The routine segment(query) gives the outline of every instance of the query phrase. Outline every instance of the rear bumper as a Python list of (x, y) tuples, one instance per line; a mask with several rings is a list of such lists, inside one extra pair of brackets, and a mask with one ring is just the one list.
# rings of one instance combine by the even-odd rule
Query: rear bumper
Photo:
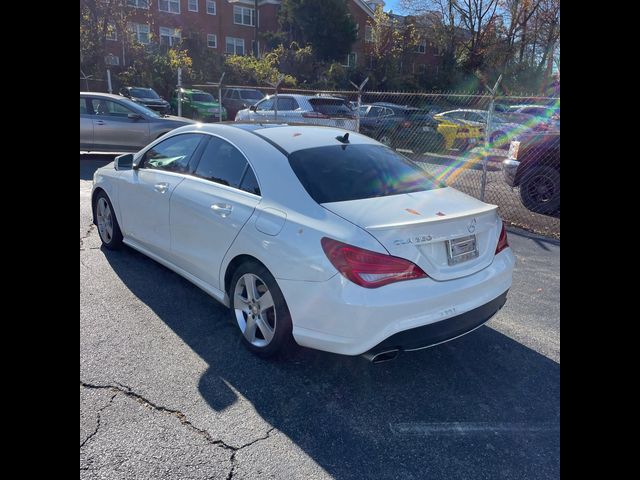
[[(485, 268), (471, 275), (446, 281), (436, 281), (430, 278), (399, 282), (375, 289), (362, 288), (338, 274), (324, 282), (309, 282), (277, 279), (290, 311), (293, 325), (293, 335), (297, 343), (306, 347), (347, 355), (360, 355), (382, 345), (384, 341), (400, 333), (429, 325), (441, 323), (435, 330), (438, 334), (445, 321), (465, 314), (490, 303), (500, 297), (511, 287), (513, 267), (516, 261), (513, 253), (509, 247), (494, 257), (493, 262)], [(460, 328), (468, 331), (467, 316), (464, 320), (454, 321), (454, 329), (443, 334), (458, 336)], [(483, 323), (491, 317), (477, 319), (474, 313), (474, 320)]]
[(475, 309), (445, 320), (400, 332), (389, 337), (365, 353), (373, 355), (392, 350), (404, 350), (408, 351), (421, 349), (440, 344), (467, 334), (486, 323), (502, 308), (506, 301), (508, 290), (495, 299)]

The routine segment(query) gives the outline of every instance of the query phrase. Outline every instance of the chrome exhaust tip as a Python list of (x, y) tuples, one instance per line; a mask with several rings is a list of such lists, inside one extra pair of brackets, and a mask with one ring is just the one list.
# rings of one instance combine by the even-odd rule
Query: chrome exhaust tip
[(363, 357), (372, 363), (375, 364), (386, 362), (393, 360), (397, 357), (399, 353), (399, 349), (394, 349), (375, 353), (367, 353), (363, 354)]

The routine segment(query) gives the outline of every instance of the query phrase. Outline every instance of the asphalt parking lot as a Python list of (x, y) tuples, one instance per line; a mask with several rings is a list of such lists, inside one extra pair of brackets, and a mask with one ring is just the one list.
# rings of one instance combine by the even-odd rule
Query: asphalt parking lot
[(508, 238), (518, 260), (507, 304), (488, 324), (460, 339), (429, 349), (399, 356), (396, 361), (373, 365), (358, 357), (346, 357), (303, 349), (287, 361), (262, 361), (243, 348), (226, 309), (192, 284), (153, 261), (128, 248), (115, 252), (102, 249), (96, 228), (91, 225), (90, 193), (93, 171), (108, 161), (94, 156), (80, 156), (80, 467), (82, 479), (364, 479), (559, 479), (560, 356), (559, 351), (559, 243), (511, 231)]

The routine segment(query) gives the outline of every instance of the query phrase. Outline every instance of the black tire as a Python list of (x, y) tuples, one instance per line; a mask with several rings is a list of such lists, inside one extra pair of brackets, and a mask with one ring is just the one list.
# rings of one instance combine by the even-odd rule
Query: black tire
[[(230, 308), (232, 321), (240, 330), (242, 342), (246, 348), (258, 356), (266, 359), (275, 355), (283, 356), (292, 352), (296, 345), (292, 335), (292, 323), (290, 313), (283, 295), (274, 277), (263, 265), (253, 261), (249, 261), (242, 264), (234, 273), (231, 280), (228, 294), (230, 299)], [(250, 315), (251, 307), (246, 303), (239, 302), (236, 295), (237, 291), (246, 293), (239, 295), (245, 299), (250, 298), (246, 291), (247, 274), (256, 277), (256, 290), (259, 294), (264, 295), (264, 287), (266, 287), (273, 301), (273, 306), (259, 313), (260, 320), (255, 320), (256, 325), (253, 329), (254, 341), (250, 341), (247, 337), (251, 337), (250, 333), (244, 334), (251, 320)], [(267, 342), (267, 335), (263, 334), (264, 321), (267, 326), (272, 328), (273, 337)], [(243, 330), (242, 321), (244, 321), (245, 329)], [(259, 296), (257, 304), (263, 296)], [(263, 327), (259, 325), (261, 320)], [(236, 305), (237, 301), (241, 305)]]
[(548, 214), (554, 214), (560, 209), (560, 174), (556, 169), (546, 166), (538, 166), (526, 172), (525, 177), (520, 184), (520, 195), (522, 202), (526, 208), (535, 213)]
[(112, 250), (121, 249), (123, 237), (117, 219), (115, 215), (115, 211), (107, 195), (104, 191), (99, 191), (94, 199), (93, 206), (93, 214), (100, 238), (105, 248)]

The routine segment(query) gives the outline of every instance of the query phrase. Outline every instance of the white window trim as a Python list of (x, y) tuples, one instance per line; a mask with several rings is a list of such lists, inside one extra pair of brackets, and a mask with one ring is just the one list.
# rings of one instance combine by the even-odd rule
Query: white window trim
[[(211, 15), (217, 15), (217, 8), (216, 1), (214, 0), (206, 0), (205, 10), (206, 14)], [(213, 4), (214, 8), (214, 12), (212, 13), (209, 12), (209, 8), (208, 8), (210, 4)]]
[[(427, 41), (426, 39), (422, 39), (416, 46), (415, 53), (422, 54), (426, 54), (427, 48)], [(424, 47), (424, 51), (420, 51), (420, 47)]]
[[(246, 43), (243, 38), (233, 37), (229, 36), (225, 37), (225, 54), (234, 55), (238, 55), (237, 50), (238, 42), (236, 41), (241, 41), (242, 43), (243, 51), (242, 56), (246, 55), (247, 53), (246, 47)], [(227, 46), (228, 40), (233, 40), (234, 50), (231, 54), (231, 52), (227, 52)]]
[[(357, 52), (351, 52), (347, 54), (347, 63), (343, 64), (342, 65), (342, 66), (350, 68), (353, 68), (357, 66)], [(354, 58), (354, 63), (353, 65), (349, 65), (349, 59), (351, 56), (352, 54)]]
[(146, 7), (138, 6), (138, 4), (139, 0), (136, 0), (136, 5), (134, 6), (132, 6), (127, 3), (127, 6), (133, 8), (141, 9), (145, 9), (148, 10), (149, 8), (149, 0), (147, 1), (147, 5)]
[(109, 31), (106, 35), (106, 40), (109, 41), (118, 41), (118, 37), (116, 27), (115, 29), (115, 25), (110, 25), (107, 27), (111, 29), (111, 34), (114, 36), (110, 36), (110, 35)]
[[(255, 28), (256, 18), (256, 13), (254, 8), (247, 7), (240, 5), (234, 5), (233, 12), (234, 24), (237, 25), (250, 27)], [(248, 24), (244, 23), (244, 10), (250, 10), (250, 19), (254, 22)], [(241, 11), (242, 23), (236, 22), (236, 9), (240, 9)]]
[[(135, 35), (136, 41), (142, 45), (146, 45), (150, 44), (151, 40), (151, 29), (149, 24), (143, 24), (132, 22), (130, 22), (127, 27), (130, 32)], [(140, 31), (139, 26), (146, 26), (148, 31), (144, 32), (148, 35), (149, 41), (145, 42), (140, 41)]]
[[(118, 66), (120, 65), (119, 56), (111, 54), (105, 56), (105, 64), (111, 66)], [(108, 63), (107, 61), (108, 57), (110, 59), (116, 60), (112, 63)]]
[[(216, 48), (217, 50), (217, 34), (207, 34), (207, 47), (210, 48)], [(213, 37), (215, 40), (215, 46), (213, 46), (213, 47), (209, 45), (209, 37)]]
[(198, 0), (196, 0), (195, 3), (195, 10), (191, 9), (190, 5), (188, 4), (190, 3), (188, 0), (187, 4), (187, 7), (189, 12), (198, 12), (199, 10), (199, 4)]
[(372, 26), (367, 24), (365, 27), (365, 33), (364, 37), (365, 43), (373, 43), (373, 28)]
[(178, 15), (180, 15), (181, 11), (180, 1), (178, 0), (166, 0), (168, 3), (168, 9), (171, 2), (177, 3), (178, 7), (178, 12), (173, 12), (169, 10), (162, 10), (160, 7), (160, 1), (162, 0), (158, 0), (158, 11), (164, 13), (168, 13)]
[(161, 45), (163, 36), (162, 33), (162, 29), (165, 29), (170, 30), (174, 33), (171, 35), (163, 35), (168, 37), (172, 38), (171, 39), (168, 46), (171, 47), (175, 46), (174, 40), (172, 39), (178, 38), (177, 43), (178, 43), (182, 40), (181, 31), (179, 28), (171, 27), (164, 27), (160, 26), (159, 29), (159, 42)]

